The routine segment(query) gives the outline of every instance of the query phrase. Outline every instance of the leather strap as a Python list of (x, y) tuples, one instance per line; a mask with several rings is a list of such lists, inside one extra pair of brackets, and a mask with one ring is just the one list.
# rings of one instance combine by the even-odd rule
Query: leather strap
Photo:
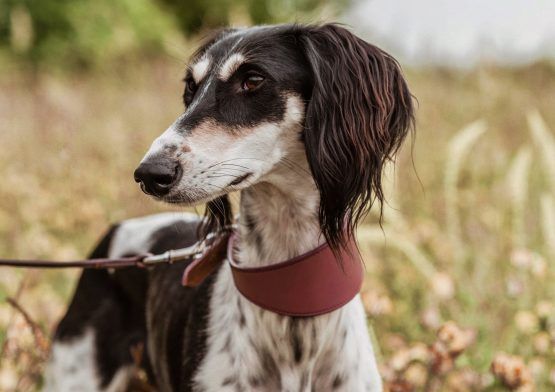
[(67, 261), (35, 260), (0, 259), (0, 266), (31, 268), (47, 268), (51, 269), (72, 268), (97, 269), (114, 269), (132, 267), (143, 267), (146, 265), (142, 262), (150, 255), (147, 254), (141, 255), (117, 258), (100, 258), (83, 260)]
[(309, 252), (289, 260), (263, 267), (253, 268), (243, 268), (233, 260), (233, 248), (235, 235), (231, 235), (228, 245), (227, 257), (230, 264), (235, 285), (242, 295), (255, 304), (267, 310), (283, 315), (301, 317), (315, 316), (331, 312), (343, 306), (356, 296), (360, 290), (363, 279), (363, 269), (358, 250), (354, 241), (350, 241), (345, 249), (340, 252), (340, 261), (333, 253), (327, 243), (320, 246)]
[(202, 256), (195, 259), (187, 266), (182, 277), (182, 286), (195, 287), (199, 285), (222, 264), (225, 259), (230, 233), (227, 232), (220, 237), (216, 239), (214, 243), (210, 246)]

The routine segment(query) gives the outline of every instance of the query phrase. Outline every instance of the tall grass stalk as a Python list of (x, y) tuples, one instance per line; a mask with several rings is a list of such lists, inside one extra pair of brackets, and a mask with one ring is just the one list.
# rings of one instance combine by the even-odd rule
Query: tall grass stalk
[[(423, 252), (414, 245), (411, 240), (387, 230), (387, 226), (384, 226), (384, 230), (377, 225), (366, 225), (359, 227), (357, 234), (360, 243), (367, 243), (376, 244), (381, 246), (386, 245), (390, 245), (402, 252), (416, 269), (427, 279), (432, 279), (438, 272), (432, 263)], [(384, 239), (384, 231), (386, 233)]]
[(526, 232), (524, 228), (524, 220), (526, 213), (526, 207), (528, 199), (528, 182), (532, 157), (530, 147), (522, 147), (518, 152), (516, 156), (513, 160), (507, 175), (507, 189), (510, 195), (512, 211), (512, 239), (514, 247), (522, 248), (526, 246)]
[(542, 230), (545, 244), (550, 256), (555, 259), (555, 200), (553, 196), (549, 194), (545, 193), (541, 197), (540, 203), (541, 209), (541, 216)]
[(555, 139), (553, 135), (549, 130), (546, 124), (540, 114), (537, 110), (532, 110), (527, 115), (528, 124), (533, 138), (542, 156), (544, 165), (544, 169), (549, 181), (552, 193), (555, 195)]
[(461, 230), (461, 224), (458, 209), (458, 181), (464, 158), (469, 152), (473, 145), (486, 130), (486, 125), (484, 121), (480, 120), (470, 124), (457, 133), (450, 141), (448, 146), (444, 180), (444, 189), (446, 209), (446, 219), (448, 235), (454, 250), (455, 261), (462, 262), (465, 257), (465, 248), (463, 244)]
[[(382, 211), (383, 213), (383, 219), (385, 223), (391, 225), (400, 230), (406, 230), (408, 225), (399, 208), (398, 192), (395, 192), (396, 174), (394, 162), (389, 162), (386, 167), (382, 181), (385, 195), (385, 200)], [(373, 209), (373, 211), (377, 211), (377, 209)]]

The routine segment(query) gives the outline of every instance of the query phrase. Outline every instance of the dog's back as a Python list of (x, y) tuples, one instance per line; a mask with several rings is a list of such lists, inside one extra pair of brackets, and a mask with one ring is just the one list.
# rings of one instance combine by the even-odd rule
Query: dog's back
[[(158, 390), (188, 390), (193, 371), (198, 365), (204, 350), (206, 317), (212, 282), (211, 277), (196, 289), (183, 288), (179, 282), (185, 266), (182, 262), (175, 265), (159, 266), (151, 270), (131, 268), (112, 271), (102, 270), (85, 270), (82, 274), (67, 312), (55, 331), (51, 356), (47, 369), (45, 390), (61, 392), (68, 391), (120, 391), (126, 389), (138, 366), (144, 368), (152, 382), (156, 381)], [(91, 254), (91, 258), (124, 256), (148, 252), (161, 253), (167, 250), (185, 247), (194, 243), (197, 239), (198, 217), (187, 214), (168, 213), (128, 220), (112, 227)]]

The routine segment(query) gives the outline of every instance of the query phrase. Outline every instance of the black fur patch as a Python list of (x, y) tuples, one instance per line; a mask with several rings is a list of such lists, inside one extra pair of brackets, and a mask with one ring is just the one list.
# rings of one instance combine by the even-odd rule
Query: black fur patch
[[(144, 294), (146, 290), (147, 278), (145, 270), (131, 268), (118, 271), (111, 276), (107, 270), (85, 270), (81, 275), (72, 300), (67, 312), (55, 331), (54, 340), (64, 342), (70, 341), (81, 336), (89, 329), (94, 330), (95, 340), (96, 361), (102, 388), (106, 387), (119, 368), (134, 363), (129, 349), (139, 342), (144, 342), (146, 334), (144, 315)], [(107, 257), (110, 243), (118, 227), (114, 226), (105, 235), (91, 254), (90, 258)]]
[(332, 384), (332, 388), (335, 389), (340, 388), (344, 381), (343, 379), (340, 375), (336, 375), (333, 380)]
[[(232, 35), (222, 35), (219, 40), (210, 42), (198, 52), (202, 56), (207, 55), (213, 62), (206, 78), (192, 92), (187, 85), (184, 94), (186, 106), (190, 106), (195, 101), (194, 110), (188, 111), (179, 124), (180, 129), (184, 132), (189, 132), (206, 120), (221, 124), (232, 132), (236, 129), (255, 125), (265, 122), (279, 122), (284, 118), (286, 103), (283, 93), (287, 91), (302, 91), (305, 99), (309, 94), (310, 75), (305, 66), (306, 62), (295, 39), (295, 28), (285, 25), (256, 30), (245, 30)], [(228, 80), (224, 81), (217, 78), (214, 64), (221, 64), (230, 54), (239, 53), (246, 55), (250, 60), (238, 68)], [(242, 83), (252, 71), (264, 77), (264, 86), (254, 91), (241, 91)], [(201, 100), (195, 103), (196, 92), (208, 87)], [(191, 69), (184, 79), (191, 80)], [(201, 57), (197, 56), (191, 62), (195, 62)]]
[(222, 387), (227, 386), (233, 385), (236, 384), (237, 380), (235, 377), (231, 376), (226, 378), (222, 381)]
[[(201, 285), (195, 289), (181, 287), (180, 281), (186, 263), (180, 263), (169, 266), (160, 266), (149, 270), (132, 268), (119, 270), (112, 274), (105, 270), (85, 270), (80, 279), (71, 303), (55, 334), (55, 340), (67, 341), (80, 336), (89, 328), (94, 330), (97, 365), (103, 388), (108, 385), (119, 368), (133, 363), (129, 349), (140, 341), (148, 348), (147, 340), (163, 337), (163, 341), (157, 341), (154, 345), (165, 345), (166, 358), (150, 358), (146, 351), (143, 364), (153, 385), (160, 367), (165, 367), (169, 375), (172, 390), (192, 390), (192, 378), (206, 352), (206, 334), (207, 316), (214, 277), (210, 277)], [(191, 245), (197, 240), (198, 222), (177, 222), (152, 233), (150, 253), (158, 253)], [(117, 226), (113, 226), (93, 252), (90, 257), (106, 257)], [(148, 337), (145, 315), (147, 303), (153, 303), (152, 299), (165, 298), (160, 308), (149, 309), (156, 321), (150, 327)]]
[[(171, 266), (161, 266), (151, 271), (149, 283), (152, 288), (149, 292), (147, 302), (156, 305), (148, 310), (152, 315), (152, 325), (149, 325), (150, 338), (154, 340), (154, 344), (165, 346), (165, 358), (150, 358), (159, 373), (165, 367), (169, 374), (172, 390), (187, 391), (194, 389), (192, 380), (196, 371), (206, 352), (206, 331), (209, 306), (214, 279), (214, 275), (209, 277), (199, 286), (195, 288), (186, 288), (181, 286), (181, 277), (187, 263), (179, 263)], [(181, 223), (161, 229), (152, 235), (155, 239), (151, 253), (160, 253), (170, 249), (180, 248), (192, 245), (197, 239), (198, 223)]]
[(295, 363), (299, 363), (301, 361), (303, 353), (303, 343), (301, 338), (299, 334), (299, 328), (298, 324), (299, 320), (292, 319), (291, 324), (291, 343), (293, 351)]
[(241, 302), (238, 298), (237, 304), (237, 308), (239, 313), (239, 324), (241, 328), (244, 328), (246, 325), (246, 321), (243, 308), (241, 304)]
[(264, 374), (262, 378), (266, 384), (270, 384), (270, 381), (274, 381), (277, 385), (276, 386), (277, 390), (281, 390), (281, 378), (279, 374), (279, 370), (277, 365), (273, 357), (266, 349), (262, 349), (260, 353), (262, 368)]

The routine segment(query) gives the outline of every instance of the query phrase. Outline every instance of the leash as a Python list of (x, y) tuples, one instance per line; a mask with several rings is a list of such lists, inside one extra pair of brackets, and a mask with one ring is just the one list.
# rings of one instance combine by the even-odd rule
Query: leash
[(228, 238), (228, 233), (229, 229), (225, 229), (221, 232), (215, 233), (211, 233), (204, 239), (188, 247), (174, 250), (169, 250), (161, 254), (145, 254), (125, 257), (113, 258), (98, 258), (82, 260), (65, 261), (43, 260), (38, 259), (32, 260), (0, 259), (0, 267), (32, 268), (47, 269), (79, 268), (88, 269), (116, 269), (132, 267), (138, 267), (142, 268), (160, 264), (172, 264), (178, 262), (194, 259), (202, 259), (203, 254), (208, 254), (211, 247), (222, 238)]
[(236, 237), (232, 229), (226, 228), (219, 232), (210, 234), (204, 239), (188, 247), (169, 251), (157, 255), (149, 254), (117, 258), (102, 258), (72, 261), (24, 260), (0, 259), (0, 266), (36, 268), (65, 268), (114, 269), (130, 267), (138, 267), (142, 268), (162, 264), (170, 264), (187, 260), (192, 260), (185, 268), (182, 278), (182, 285), (188, 287), (197, 287), (227, 260), (229, 264), (235, 286), (242, 296), (254, 304), (262, 308), (284, 316), (309, 317), (325, 314), (340, 308), (355, 297), (361, 288), (363, 277), (362, 261), (353, 238), (336, 255), (326, 243), (299, 256), (263, 267), (244, 267), (234, 260), (233, 250)]

